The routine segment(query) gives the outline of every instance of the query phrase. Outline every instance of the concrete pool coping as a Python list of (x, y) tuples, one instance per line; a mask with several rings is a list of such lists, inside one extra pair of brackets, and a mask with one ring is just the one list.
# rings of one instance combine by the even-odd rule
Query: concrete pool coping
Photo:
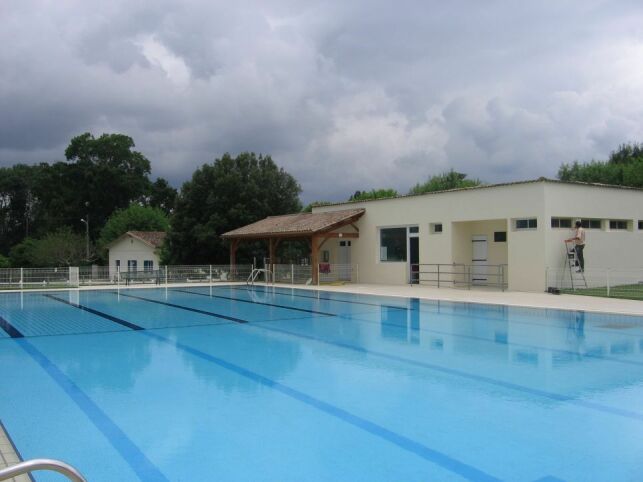
[[(353, 284), (335, 285), (297, 285), (277, 283), (273, 284), (256, 283), (255, 286), (304, 289), (314, 291), (318, 290), (370, 295), (416, 298), (438, 301), (462, 302), (548, 309), (553, 309), (643, 316), (643, 301), (567, 294), (555, 295), (544, 293), (509, 291), (501, 291), (477, 288), (471, 290), (445, 287), (440, 288), (420, 285)], [(11, 290), (0, 290), (0, 293), (24, 293), (79, 290), (101, 290), (163, 288), (170, 288), (232, 286), (246, 286), (246, 282), (218, 282), (216, 283), (171, 283), (167, 285), (131, 285), (126, 287), (109, 285), (82, 286), (78, 288)]]
[[(0, 422), (0, 469), (15, 465), (22, 461), (6, 431), (5, 431), (4, 427)], [(22, 475), (8, 479), (6, 480), (9, 482), (33, 482), (33, 479), (27, 475)]]

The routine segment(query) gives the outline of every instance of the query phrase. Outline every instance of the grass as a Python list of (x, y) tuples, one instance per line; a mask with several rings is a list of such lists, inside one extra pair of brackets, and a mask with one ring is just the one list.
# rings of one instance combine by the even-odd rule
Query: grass
[[(610, 288), (609, 298), (616, 298), (638, 300), (643, 300), (643, 284), (631, 284), (629, 285), (618, 285)], [(606, 287), (593, 287), (591, 288), (580, 288), (575, 290), (569, 289), (562, 289), (560, 293), (604, 297), (608, 297)]]

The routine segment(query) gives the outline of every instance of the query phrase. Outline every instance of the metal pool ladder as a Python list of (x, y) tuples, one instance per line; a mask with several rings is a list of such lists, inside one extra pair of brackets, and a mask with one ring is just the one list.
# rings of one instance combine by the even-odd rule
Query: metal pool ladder
[(260, 273), (265, 273), (266, 283), (268, 283), (269, 277), (272, 277), (272, 271), (268, 269), (253, 269), (251, 273), (246, 282), (247, 285), (254, 285), (255, 282)]
[(7, 468), (0, 469), (0, 481), (7, 480), (13, 477), (30, 473), (39, 470), (51, 470), (66, 476), (71, 482), (87, 482), (85, 478), (72, 466), (64, 462), (52, 459), (34, 459), (22, 462)]

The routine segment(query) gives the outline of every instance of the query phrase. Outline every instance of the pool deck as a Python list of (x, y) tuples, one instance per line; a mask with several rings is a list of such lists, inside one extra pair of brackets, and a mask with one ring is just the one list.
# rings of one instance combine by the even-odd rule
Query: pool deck
[[(0, 469), (17, 464), (21, 461), (5, 431), (2, 425), (0, 423)], [(32, 479), (27, 475), (22, 475), (7, 480), (10, 482), (32, 482)]]

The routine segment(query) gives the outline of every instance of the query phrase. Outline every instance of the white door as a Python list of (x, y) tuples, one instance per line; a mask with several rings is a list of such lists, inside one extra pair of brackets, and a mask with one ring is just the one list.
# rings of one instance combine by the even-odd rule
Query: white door
[(473, 235), (472, 240), (472, 263), (471, 278), (473, 284), (487, 284), (488, 280), (487, 262), (488, 247), (486, 235)]
[(339, 242), (338, 258), (338, 262), (339, 266), (337, 267), (339, 280), (344, 280), (351, 281), (351, 241), (343, 241), (345, 240)]

